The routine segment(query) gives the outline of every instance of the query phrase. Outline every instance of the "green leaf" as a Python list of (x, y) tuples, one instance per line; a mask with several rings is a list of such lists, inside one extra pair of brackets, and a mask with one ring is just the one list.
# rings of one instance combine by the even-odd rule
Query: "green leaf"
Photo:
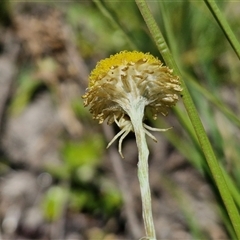
[(104, 144), (103, 138), (99, 135), (95, 135), (88, 137), (83, 141), (77, 142), (73, 142), (71, 141), (67, 142), (63, 148), (62, 152), (65, 163), (71, 167), (72, 168), (76, 168), (80, 166), (86, 165), (97, 166), (100, 162)]
[(45, 217), (48, 221), (53, 222), (59, 219), (61, 216), (68, 197), (68, 192), (65, 188), (58, 186), (52, 186), (47, 192), (43, 200), (42, 206), (43, 210), (43, 213)]

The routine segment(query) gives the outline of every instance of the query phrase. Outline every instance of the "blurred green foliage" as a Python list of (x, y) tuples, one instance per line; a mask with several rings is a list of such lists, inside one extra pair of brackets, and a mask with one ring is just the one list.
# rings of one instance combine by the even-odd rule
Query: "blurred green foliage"
[[(116, 188), (107, 178), (101, 170), (101, 159), (105, 146), (104, 140), (101, 135), (93, 134), (91, 136), (87, 136), (80, 141), (66, 141), (62, 148), (62, 156), (63, 160), (62, 165), (58, 166), (48, 164), (47, 169), (50, 174), (61, 183), (66, 183), (61, 188), (57, 185), (50, 188), (44, 200), (43, 210), (46, 216), (55, 216), (61, 216), (50, 212), (59, 210), (59, 206), (60, 204), (62, 209), (66, 203), (61, 195), (67, 196), (68, 207), (76, 211), (84, 210), (96, 214), (108, 215), (120, 210), (122, 202), (120, 193)], [(52, 220), (57, 220), (53, 217)], [(49, 206), (54, 205), (53, 208)]]
[(3, 25), (8, 26), (12, 24), (11, 12), (10, 3), (8, 0), (2, 0), (0, 3), (0, 25)]
[(23, 69), (22, 69), (20, 73), (19, 72), (18, 80), (16, 84), (16, 92), (12, 99), (11, 104), (8, 110), (11, 115), (17, 115), (21, 113), (24, 109), (30, 103), (34, 93), (43, 83), (39, 80), (37, 80), (33, 78), (33, 74), (35, 70), (31, 67), (27, 67)]
[(113, 27), (102, 15), (96, 8), (93, 4), (84, 4), (72, 3), (67, 9), (67, 20), (72, 26), (76, 35), (76, 44), (84, 57), (90, 57), (95, 54), (101, 52), (115, 51), (116, 49), (120, 50), (126, 47), (126, 43), (124, 37), (118, 29)]
[(44, 211), (43, 212), (44, 215), (47, 220), (51, 222), (58, 220), (61, 216), (63, 212), (64, 208), (64, 206), (68, 197), (68, 193), (66, 189), (62, 187), (58, 186), (52, 186), (47, 192), (43, 200), (42, 206)]
[[(175, 59), (180, 67), (195, 103), (213, 146), (218, 159), (224, 169), (230, 190), (240, 210), (240, 147), (239, 122), (240, 110), (239, 106), (240, 94), (239, 76), (240, 72), (240, 63), (203, 1), (148, 1), (151, 9), (159, 25), (163, 31)], [(96, 133), (78, 140), (69, 139), (63, 135), (61, 154), (62, 161), (61, 165), (47, 165), (46, 170), (54, 177), (54, 183), (47, 192), (42, 203), (43, 212), (47, 220), (54, 221), (60, 218), (63, 210), (66, 206), (76, 211), (88, 211), (94, 214), (112, 214), (120, 209), (122, 201), (119, 191), (108, 179), (104, 174), (102, 164), (106, 145), (103, 136)], [(103, 57), (122, 50), (133, 49), (149, 52), (161, 58), (151, 38), (136, 6), (134, 1), (107, 1), (101, 1), (97, 4), (92, 1), (84, 1), (65, 4), (56, 4), (64, 13), (67, 21), (73, 29), (76, 38), (75, 42), (79, 51), (89, 64), (91, 70), (93, 64)], [(180, 102), (173, 112), (179, 120), (174, 131), (170, 131), (164, 134), (171, 145), (175, 147), (210, 183), (214, 191), (215, 188), (202, 154), (196, 143), (196, 137), (188, 124), (189, 120)], [(34, 94), (44, 83), (39, 79), (33, 78), (37, 67), (30, 63), (21, 67), (16, 85), (16, 94), (12, 97), (8, 111), (13, 115), (21, 113), (30, 102)], [(240, 3), (231, 1), (218, 1), (219, 6), (225, 14), (238, 38), (240, 37), (239, 25), (240, 15), (236, 13)], [(72, 102), (72, 109), (79, 119), (90, 122), (91, 117), (89, 112), (84, 108), (79, 96), (79, 101)], [(166, 185), (170, 193), (179, 199), (183, 199), (178, 186), (171, 187), (166, 176)], [(223, 211), (223, 206), (216, 193), (219, 209), (223, 212), (222, 219), (231, 234), (232, 230), (227, 215)], [(197, 229), (197, 218), (194, 222), (188, 217), (190, 231), (201, 237), (201, 229)], [(54, 60), (46, 59), (38, 67), (54, 71)], [(154, 124), (161, 128), (168, 127), (169, 123), (161, 116)], [(182, 200), (180, 204), (186, 216), (190, 216)], [(1, 163), (1, 173), (7, 167)], [(52, 90), (48, 85), (47, 90), (53, 94)], [(4, 5), (7, 1), (3, 1), (1, 6), (8, 7)]]

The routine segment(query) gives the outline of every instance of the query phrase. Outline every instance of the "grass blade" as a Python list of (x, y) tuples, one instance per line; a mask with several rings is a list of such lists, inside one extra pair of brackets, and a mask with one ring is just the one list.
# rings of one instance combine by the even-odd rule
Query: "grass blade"
[(164, 60), (169, 67), (173, 69), (176, 75), (180, 76), (182, 84), (183, 89), (183, 101), (189, 117), (196, 133), (200, 145), (204, 154), (209, 167), (211, 173), (214, 179), (227, 211), (231, 220), (234, 229), (238, 238), (240, 239), (240, 219), (238, 211), (229, 190), (222, 171), (215, 156), (214, 152), (205, 131), (197, 111), (190, 95), (187, 88), (179, 69), (169, 50), (160, 30), (157, 25), (147, 5), (146, 1), (142, 0), (135, 0), (142, 15), (154, 40)]
[(231, 29), (228, 23), (218, 7), (214, 0), (204, 0), (207, 6), (213, 15), (216, 20), (223, 31), (226, 37), (234, 50), (240, 60), (240, 45), (235, 35)]

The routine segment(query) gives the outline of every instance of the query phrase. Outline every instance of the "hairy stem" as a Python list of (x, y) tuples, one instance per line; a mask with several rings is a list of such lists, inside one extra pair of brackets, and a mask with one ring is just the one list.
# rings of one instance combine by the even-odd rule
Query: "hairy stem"
[(130, 118), (134, 129), (139, 156), (138, 169), (138, 175), (140, 186), (141, 195), (142, 201), (142, 207), (143, 217), (147, 239), (155, 240), (156, 238), (155, 230), (153, 221), (151, 201), (151, 196), (149, 182), (148, 160), (149, 152), (146, 140), (145, 132), (142, 120), (143, 120), (145, 104), (144, 99), (131, 104), (131, 107), (128, 112)]

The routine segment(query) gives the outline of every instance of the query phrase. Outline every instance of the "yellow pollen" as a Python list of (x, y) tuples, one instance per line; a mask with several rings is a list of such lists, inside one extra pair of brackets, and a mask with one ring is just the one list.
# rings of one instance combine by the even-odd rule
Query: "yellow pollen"
[(139, 61), (140, 60), (150, 63), (162, 64), (161, 61), (154, 57), (148, 53), (144, 53), (136, 51), (121, 51), (123, 52), (118, 53), (98, 62), (96, 67), (91, 73), (89, 77), (89, 87), (93, 86), (98, 79), (100, 79), (105, 76), (112, 67), (116, 67), (127, 64), (128, 63), (135, 63)]

